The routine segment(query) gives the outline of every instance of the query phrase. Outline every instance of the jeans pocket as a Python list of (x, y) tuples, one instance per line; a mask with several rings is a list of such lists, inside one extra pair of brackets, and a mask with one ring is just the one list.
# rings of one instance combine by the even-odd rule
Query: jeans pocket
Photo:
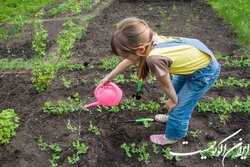
[(197, 77), (193, 76), (189, 78), (188, 83), (189, 87), (194, 90), (197, 91), (199, 91), (206, 87), (208, 84), (208, 82), (205, 76)]

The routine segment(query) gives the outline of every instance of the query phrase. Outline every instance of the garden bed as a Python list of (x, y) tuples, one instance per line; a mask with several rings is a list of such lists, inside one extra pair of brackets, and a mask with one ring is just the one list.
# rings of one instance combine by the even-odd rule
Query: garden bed
[[(49, 166), (52, 151), (41, 151), (37, 143), (41, 135), (46, 143), (54, 143), (62, 147), (60, 158), (57, 162), (59, 166), (78, 166), (95, 167), (103, 166), (126, 167), (149, 166), (158, 167), (162, 166), (201, 167), (221, 166), (222, 157), (211, 159), (202, 160), (199, 154), (185, 157), (181, 157), (181, 161), (171, 161), (164, 158), (161, 149), (168, 146), (159, 147), (160, 152), (156, 155), (152, 150), (152, 145), (149, 140), (150, 134), (162, 133), (165, 125), (153, 122), (149, 128), (139, 124), (115, 124), (114, 120), (124, 120), (148, 117), (153, 118), (156, 113), (166, 113), (163, 103), (157, 112), (141, 111), (134, 109), (126, 109), (116, 113), (109, 112), (104, 109), (100, 113), (95, 106), (88, 111), (78, 111), (57, 116), (50, 113), (43, 113), (44, 102), (51, 101), (54, 105), (59, 100), (64, 100), (73, 94), (78, 93), (80, 98), (88, 103), (94, 101), (93, 93), (96, 82), (104, 77), (109, 72), (102, 69), (100, 60), (104, 57), (112, 58), (109, 45), (110, 37), (115, 28), (115, 24), (120, 20), (129, 16), (136, 16), (147, 20), (152, 28), (160, 34), (164, 35), (190, 37), (197, 38), (204, 42), (211, 50), (233, 57), (238, 47), (235, 43), (235, 35), (229, 26), (224, 23), (204, 1), (200, 0), (181, 1), (177, 0), (168, 1), (162, 0), (153, 1), (147, 0), (142, 1), (130, 0), (119, 0), (113, 2), (91, 21), (86, 31), (86, 35), (77, 42), (70, 58), (70, 63), (82, 63), (85, 68), (80, 71), (71, 71), (67, 69), (58, 70), (56, 77), (46, 91), (38, 94), (30, 80), (32, 76), (29, 70), (10, 71), (4, 70), (0, 72), (0, 111), (9, 108), (13, 108), (20, 118), (20, 125), (15, 136), (8, 145), (0, 145), (0, 167), (30, 166), (41, 167)], [(195, 108), (190, 124), (188, 136), (170, 147), (173, 152), (189, 152), (206, 149), (208, 141), (221, 141), (241, 128), (243, 130), (228, 142), (228, 147), (232, 146), (232, 143), (238, 143), (241, 137), (245, 146), (250, 143), (249, 114), (244, 112), (229, 114), (225, 123), (220, 122), (219, 115), (212, 113), (199, 112)], [(238, 95), (243, 102), (249, 97), (250, 87), (244, 88), (213, 88), (203, 97), (205, 101), (212, 97), (224, 97), (229, 101)], [(124, 143), (130, 144), (135, 143), (140, 146), (144, 143), (148, 143), (148, 150), (150, 156), (148, 164), (138, 161), (137, 155), (128, 158), (121, 146)], [(160, 103), (159, 97), (163, 94), (158, 83), (150, 84), (144, 83), (142, 99), (136, 102), (137, 107), (143, 102), (154, 101)], [(77, 137), (81, 138), (84, 144), (88, 145), (88, 153), (80, 156), (81, 160), (75, 165), (69, 164), (67, 157), (72, 155), (74, 151), (71, 144)], [(249, 67), (231, 68), (223, 65), (220, 78), (226, 78), (230, 76), (240, 79), (250, 79), (250, 72)], [(136, 82), (128, 82), (119, 85), (124, 93), (124, 99), (129, 99), (136, 90)], [(240, 159), (230, 160), (226, 158), (225, 163), (227, 167), (232, 167), (236, 166), (247, 167), (250, 162), (249, 158), (245, 160)], [(23, 46), (24, 40), (19, 45), (18, 40), (13, 47), (13, 51), (31, 50), (31, 44)], [(72, 80), (71, 88), (65, 88), (61, 80), (62, 75)], [(100, 135), (95, 135), (89, 131), (90, 122), (100, 129)], [(73, 126), (78, 128), (76, 133), (71, 133), (67, 127), (69, 119)], [(189, 132), (198, 130), (202, 133), (196, 138)], [(124, 74), (127, 79), (135, 69), (131, 68)], [(0, 53), (7, 53), (6, 47), (2, 42)], [(52, 42), (56, 39), (51, 32), (48, 43)], [(32, 57), (33, 52), (27, 52), (26, 58)], [(82, 79), (88, 80), (86, 84), (82, 84)], [(183, 141), (188, 141), (188, 145), (182, 145)], [(31, 43), (29, 38), (26, 43)]]

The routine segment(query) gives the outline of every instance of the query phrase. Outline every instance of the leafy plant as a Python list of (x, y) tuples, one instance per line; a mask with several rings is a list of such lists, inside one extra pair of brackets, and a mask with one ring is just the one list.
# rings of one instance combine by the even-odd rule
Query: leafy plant
[(106, 57), (101, 59), (101, 64), (102, 62), (101, 69), (103, 69), (105, 71), (113, 70), (120, 62), (119, 58), (115, 56), (110, 57), (112, 58), (108, 57)]
[(75, 63), (77, 64), (71, 64), (67, 65), (68, 69), (72, 71), (82, 71), (84, 69), (84, 65), (79, 63)]
[(135, 72), (131, 74), (130, 77), (131, 78), (130, 81), (132, 82), (136, 82), (137, 84), (138, 80), (138, 77), (136, 72)]
[(85, 154), (88, 152), (88, 146), (83, 143), (82, 144), (82, 139), (79, 138), (77, 139), (76, 140), (72, 142), (73, 147), (76, 149), (76, 154), (75, 152), (72, 156), (68, 156), (68, 162), (71, 164), (76, 164), (79, 160), (80, 162), (80, 156), (78, 155)]
[(63, 75), (61, 79), (63, 82), (64, 87), (69, 88), (70, 88), (71, 84), (72, 86), (72, 81), (64, 76)]
[(132, 98), (128, 98), (130, 99), (124, 99), (120, 105), (120, 109), (123, 110), (131, 110), (136, 108), (136, 104), (134, 99)]
[(202, 131), (200, 130), (193, 130), (195, 131), (190, 131), (191, 136), (194, 138), (198, 138), (202, 133)]
[(118, 76), (113, 79), (115, 83), (119, 84), (123, 84), (127, 82), (127, 80), (125, 79), (123, 74), (118, 74), (120, 75), (116, 75)]
[(75, 133), (77, 130), (77, 128), (73, 126), (72, 125), (70, 121), (71, 120), (69, 120), (68, 119), (67, 128), (71, 133)]
[(52, 80), (55, 76), (55, 69), (53, 65), (47, 64), (47, 65), (40, 62), (36, 62), (36, 66), (34, 70), (33, 68), (32, 74), (32, 78), (31, 79), (32, 83), (35, 87), (35, 88), (38, 92), (42, 92), (46, 90), (49, 85), (50, 85)]
[(170, 161), (174, 160), (179, 161), (181, 160), (179, 156), (174, 156), (170, 154), (171, 148), (169, 147), (164, 148), (166, 149), (162, 149), (163, 153), (164, 153), (164, 157), (168, 160), (172, 160)]
[(156, 144), (152, 144), (153, 152), (156, 154), (160, 153), (159, 152), (159, 148)]
[(53, 144), (49, 144), (45, 142), (42, 136), (43, 135), (39, 136), (38, 143), (38, 145), (42, 151), (50, 149), (53, 153), (51, 156), (51, 158), (49, 160), (50, 166), (53, 167), (57, 167), (58, 165), (57, 160), (59, 160), (61, 158), (59, 154), (58, 153), (62, 151), (62, 149), (59, 145), (55, 144), (51, 143)]
[(88, 110), (84, 108), (83, 107), (85, 102), (79, 99), (79, 95), (80, 94), (76, 93), (71, 96), (66, 99), (68, 100), (58, 100), (56, 105), (54, 107), (53, 104), (50, 102), (45, 102), (44, 104), (43, 111), (45, 112), (49, 112), (56, 115), (61, 115), (66, 113), (73, 112), (81, 110)]
[(155, 76), (151, 75), (149, 75), (147, 81), (148, 84), (152, 84), (156, 82), (156, 80), (157, 80)]
[(16, 132), (15, 131), (16, 129), (19, 125), (19, 118), (15, 112), (15, 110), (13, 109), (5, 109), (0, 112), (0, 144), (5, 144), (10, 142), (10, 140), (14, 135), (15, 137)]
[(156, 102), (150, 101), (148, 105), (147, 105), (149, 110), (150, 110), (151, 113), (157, 112), (160, 107), (160, 105)]
[(92, 133), (93, 133), (98, 136), (100, 135), (100, 129), (96, 126), (93, 125), (91, 121), (89, 122), (90, 124), (88, 130), (89, 131)]
[(149, 163), (149, 159), (150, 155), (147, 151), (147, 147), (148, 145), (147, 143), (143, 143), (140, 147), (138, 145), (137, 147), (135, 143), (133, 143), (129, 146), (125, 143), (124, 142), (121, 146), (122, 150), (123, 148), (125, 152), (128, 157), (131, 158), (132, 156), (132, 154), (138, 154), (139, 157), (138, 158), (139, 161), (142, 161), (146, 163), (147, 164)]

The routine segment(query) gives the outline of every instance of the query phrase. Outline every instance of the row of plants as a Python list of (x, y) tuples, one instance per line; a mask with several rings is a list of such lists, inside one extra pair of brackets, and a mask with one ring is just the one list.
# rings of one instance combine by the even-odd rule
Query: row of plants
[(208, 102), (206, 102), (202, 101), (198, 103), (197, 108), (199, 112), (208, 112), (215, 113), (219, 114), (220, 121), (224, 123), (227, 120), (229, 112), (230, 113), (245, 112), (249, 114), (250, 114), (250, 96), (247, 96), (247, 97), (246, 101), (241, 101), (239, 97), (237, 95), (234, 99), (229, 101), (222, 97), (214, 98), (213, 98)]
[[(149, 147), (148, 143), (144, 142), (140, 145), (136, 145), (135, 143), (130, 144), (124, 143), (120, 146), (124, 151), (126, 156), (130, 158), (134, 157), (132, 156), (137, 156), (139, 161), (141, 162), (141, 161), (147, 164), (151, 161), (149, 161), (150, 156), (150, 152), (157, 154), (160, 152), (160, 148), (155, 144), (153, 144)], [(170, 147), (167, 147), (162, 149), (163, 156), (168, 160), (180, 161), (181, 160), (180, 157), (171, 155), (170, 153), (171, 149)]]
[(86, 8), (90, 6), (93, 1), (94, 0), (84, 0), (80, 1), (76, 0), (70, 0), (66, 1), (60, 4), (56, 7), (50, 9), (49, 12), (51, 15), (55, 15), (63, 13), (67, 13), (65, 12), (72, 14), (72, 15), (76, 15), (80, 13), (84, 7), (85, 8)]
[(53, 102), (48, 101), (44, 103), (43, 110), (43, 112), (48, 113), (50, 113), (54, 115), (62, 115), (68, 113), (77, 112), (75, 111), (89, 110), (83, 107), (86, 101), (81, 100), (78, 93), (76, 93), (70, 96), (65, 100), (58, 100), (54, 106), (52, 103)]
[(221, 80), (223, 79), (216, 80), (212, 87), (215, 88), (221, 88), (225, 87), (229, 88), (238, 87), (243, 88), (250, 87), (250, 80), (244, 79), (238, 79), (233, 77), (229, 77), (225, 80)]
[[(219, 144), (218, 145), (216, 141), (211, 141), (207, 143), (207, 148), (204, 149), (198, 152), (202, 160), (211, 159), (218, 157), (224, 157), (223, 160), (223, 164), (224, 162), (224, 158), (228, 158), (232, 160), (236, 160), (234, 159), (239, 158), (242, 160), (244, 160), (250, 157), (249, 144), (245, 146), (243, 145), (242, 140), (241, 138), (239, 143), (234, 143), (232, 147), (232, 148), (227, 147), (227, 144)], [(147, 143), (143, 142), (141, 146), (134, 143), (131, 144), (123, 143), (120, 147), (124, 150), (125, 154), (128, 158), (132, 158), (132, 157), (137, 155), (139, 161), (141, 161), (148, 165), (150, 157), (150, 152), (152, 152), (156, 154), (162, 153), (163, 157), (167, 160), (174, 161), (179, 161), (181, 160), (180, 156), (183, 154), (173, 152), (171, 148), (167, 147), (160, 149), (157, 145), (153, 144), (152, 144), (149, 148)], [(186, 152), (184, 156), (188, 156)], [(184, 143), (183, 141), (183, 145), (185, 145)]]

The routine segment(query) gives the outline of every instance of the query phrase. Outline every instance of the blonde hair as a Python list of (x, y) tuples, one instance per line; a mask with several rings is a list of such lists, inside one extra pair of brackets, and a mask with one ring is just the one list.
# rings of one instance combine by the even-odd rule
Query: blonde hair
[(146, 57), (150, 49), (151, 48), (153, 35), (154, 33), (145, 21), (141, 19), (134, 17), (129, 17), (131, 18), (126, 18), (120, 21), (117, 26), (117, 29), (113, 35), (111, 39), (111, 48), (113, 52), (114, 53), (119, 56), (118, 52), (117, 54), (117, 49), (123, 53), (126, 54), (131, 54), (131, 53), (135, 54), (139, 47), (144, 45), (150, 45), (147, 48), (146, 52), (146, 56), (144, 56), (140, 57), (140, 61), (139, 66), (137, 73), (138, 73), (138, 78), (143, 80), (147, 77), (149, 70), (146, 63)]

